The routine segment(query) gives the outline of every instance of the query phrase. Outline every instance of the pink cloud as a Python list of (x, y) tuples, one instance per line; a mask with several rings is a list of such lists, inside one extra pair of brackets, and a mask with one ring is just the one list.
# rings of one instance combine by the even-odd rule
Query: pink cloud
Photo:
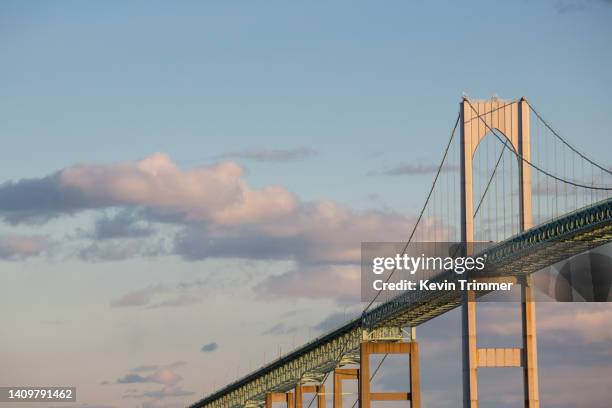
[(80, 165), (62, 170), (59, 174), (59, 188), (77, 190), (88, 201), (104, 206), (118, 205), (133, 206), (144, 206), (167, 213), (180, 215), (187, 220), (210, 220), (222, 224), (231, 224), (257, 221), (289, 213), (295, 208), (296, 202), (295, 196), (283, 188), (272, 186), (257, 190), (250, 188), (242, 178), (245, 169), (232, 162), (225, 162), (212, 166), (193, 169), (184, 171), (175, 166), (166, 154), (156, 154), (142, 160), (111, 165)]
[(159, 370), (154, 373), (147, 378), (152, 382), (161, 384), (170, 385), (175, 384), (183, 378), (170, 369), (165, 368), (160, 370)]
[[(129, 215), (97, 223), (98, 233), (87, 235), (94, 241), (76, 253), (83, 259), (91, 261), (126, 259), (130, 257), (175, 254), (189, 260), (212, 258), (233, 258), (295, 261), (295, 269), (276, 279), (262, 284), (260, 293), (277, 294), (301, 292), (307, 296), (336, 293), (325, 284), (330, 278), (345, 290), (345, 296), (358, 294), (358, 272), (356, 268), (360, 259), (360, 242), (365, 241), (400, 241), (407, 238), (416, 219), (392, 211), (358, 210), (327, 200), (303, 201), (281, 186), (250, 187), (244, 179), (244, 169), (235, 163), (227, 162), (187, 170), (179, 169), (165, 154), (156, 154), (142, 160), (104, 165), (83, 164), (67, 168), (46, 177), (6, 183), (0, 186), (0, 215), (11, 223), (40, 220), (85, 210), (121, 207), (129, 211)], [(153, 242), (160, 230), (151, 225), (156, 222), (177, 225), (169, 247)], [(137, 293), (130, 298), (116, 300), (121, 303), (148, 303), (150, 294)], [(439, 221), (427, 218), (422, 220), (424, 227), (440, 226)], [(180, 299), (176, 303), (194, 300)], [(439, 233), (437, 239), (446, 238)]]
[(182, 380), (182, 377), (175, 373), (172, 369), (165, 367), (166, 368), (161, 368), (149, 375), (144, 375), (132, 373), (127, 374), (116, 381), (116, 384), (126, 384), (149, 383), (153, 383), (162, 384), (167, 386), (176, 384)]
[(19, 260), (38, 255), (45, 251), (50, 245), (48, 237), (41, 235), (22, 235), (11, 233), (8, 234), (0, 235), (0, 259)]

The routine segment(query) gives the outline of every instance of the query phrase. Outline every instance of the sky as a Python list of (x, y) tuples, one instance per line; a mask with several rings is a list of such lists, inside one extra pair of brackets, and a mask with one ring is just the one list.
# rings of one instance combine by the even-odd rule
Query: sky
[[(181, 407), (360, 312), (359, 279), (353, 266), (362, 240), (404, 240), (420, 208), (456, 116), (462, 94), (477, 98), (526, 96), (554, 127), (596, 161), (610, 164), (612, 57), (612, 2), (604, 0), (499, 1), (353, 2), (147, 2), (7, 1), (0, 2), (0, 164), (0, 339), (0, 385), (77, 385), (78, 408)], [(544, 305), (540, 333), (543, 402), (549, 407), (576, 407), (560, 373), (574, 372), (583, 406), (600, 407), (611, 397), (600, 380), (610, 374), (611, 314), (608, 305)], [(458, 343), (458, 313), (454, 311), (418, 329), (424, 352), (424, 397), (437, 406), (454, 407), (460, 372), (449, 374), (457, 364), (445, 363)], [(515, 329), (496, 326), (483, 332), (497, 340)], [(511, 395), (503, 403), (512, 407), (511, 388), (499, 390), (491, 379), (492, 395)], [(399, 365), (389, 367), (387, 384), (393, 384)]]

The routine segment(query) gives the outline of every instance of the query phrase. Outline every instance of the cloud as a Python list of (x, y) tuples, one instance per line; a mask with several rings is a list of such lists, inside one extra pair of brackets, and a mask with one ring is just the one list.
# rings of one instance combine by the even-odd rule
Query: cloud
[(136, 239), (118, 240), (93, 242), (86, 246), (79, 249), (77, 255), (80, 259), (90, 262), (119, 261), (139, 256), (152, 257), (166, 255), (168, 251), (163, 240), (152, 241)]
[[(583, 407), (596, 408), (605, 408), (609, 407), (612, 391), (610, 388), (610, 378), (612, 375), (612, 367), (610, 364), (583, 366), (573, 365), (555, 365), (552, 370), (545, 367), (540, 368), (540, 377), (544, 386), (541, 392), (541, 399), (545, 402), (547, 406), (563, 408)], [(571, 387), (568, 387), (568, 372), (571, 379)]]
[(175, 239), (175, 252), (187, 259), (198, 260), (211, 258), (285, 259), (307, 264), (319, 264), (323, 263), (342, 264), (359, 262), (361, 241), (384, 241), (401, 240), (412, 225), (414, 220), (397, 213), (373, 210), (357, 211), (330, 201), (318, 201), (299, 204), (291, 213), (264, 222), (227, 225), (195, 224), (184, 229)]
[(293, 210), (297, 199), (285, 189), (273, 186), (257, 190), (250, 188), (242, 178), (244, 169), (233, 162), (224, 162), (212, 166), (183, 171), (175, 166), (165, 154), (156, 154), (136, 162), (125, 162), (112, 165), (80, 165), (67, 168), (49, 176), (38, 179), (25, 179), (0, 185), (0, 214), (7, 222), (43, 222), (60, 215), (74, 214), (79, 211), (115, 207), (144, 208), (161, 217), (174, 217), (183, 222), (204, 221), (226, 224), (245, 222), (255, 222), (283, 215)]
[(252, 149), (228, 153), (222, 156), (226, 158), (244, 159), (265, 162), (287, 162), (300, 160), (317, 155), (317, 151), (311, 148), (305, 147), (299, 147), (292, 149)]
[(612, 303), (582, 303), (580, 308), (570, 308), (566, 306), (559, 306), (555, 307), (555, 313), (549, 313), (546, 318), (538, 320), (538, 330), (560, 332), (567, 334), (567, 338), (572, 337), (575, 339), (580, 339), (585, 345), (602, 342), (607, 343), (612, 342)]
[[(143, 407), (157, 407), (174, 406), (171, 404), (169, 405), (159, 402), (167, 398), (182, 397), (193, 395), (195, 393), (184, 389), (177, 384), (184, 379), (173, 371), (176, 368), (187, 364), (183, 361), (177, 361), (163, 366), (155, 364), (139, 366), (131, 369), (131, 372), (118, 379), (114, 384), (146, 384), (150, 383), (163, 385), (162, 389), (139, 392), (137, 388), (126, 389), (122, 398), (136, 398), (134, 399), (147, 398), (151, 399), (140, 405)], [(137, 373), (153, 372), (150, 374), (137, 374)]]
[(87, 202), (86, 198), (78, 191), (67, 186), (62, 188), (61, 171), (45, 177), (36, 179), (23, 179), (17, 182), (10, 181), (0, 184), (0, 213), (7, 222), (14, 223), (24, 222), (37, 223), (46, 222), (51, 218), (60, 214), (71, 214), (86, 208), (92, 208), (92, 204)]
[[(159, 284), (146, 287), (142, 289), (132, 291), (125, 294), (111, 302), (111, 307), (144, 307), (147, 309), (152, 309), (166, 307), (176, 307), (189, 305), (201, 302), (203, 297), (180, 291), (180, 283), (179, 289)], [(155, 301), (153, 299), (159, 297), (159, 295), (168, 295), (163, 299)]]
[(126, 374), (125, 376), (118, 379), (117, 379), (116, 383), (119, 384), (124, 384), (141, 383), (150, 382), (147, 378), (138, 374)]
[(147, 310), (168, 307), (179, 307), (199, 303), (212, 293), (218, 293), (222, 291), (226, 288), (245, 285), (247, 281), (252, 281), (249, 274), (238, 274), (227, 276), (220, 276), (208, 275), (206, 279), (199, 279), (191, 281), (182, 281), (171, 285), (161, 283), (130, 291), (123, 295), (111, 301), (111, 307), (130, 308), (141, 308), (141, 310)]
[(243, 168), (230, 162), (184, 171), (180, 170), (164, 154), (157, 154), (140, 161), (106, 165), (81, 165), (68, 168), (48, 177), (5, 183), (0, 186), (0, 216), (12, 222), (46, 219), (53, 216), (91, 209), (118, 207), (129, 210), (113, 218), (105, 217), (98, 220), (93, 236), (97, 239), (77, 253), (84, 260), (120, 260), (139, 255), (166, 254), (164, 243), (144, 243), (139, 240), (116, 240), (111, 238), (146, 235), (152, 228), (135, 220), (136, 214), (151, 221), (172, 222), (183, 229), (173, 240), (173, 251), (187, 260), (198, 260), (209, 258), (288, 259), (303, 263), (336, 263), (357, 262), (359, 257), (359, 242), (363, 240), (402, 240), (414, 220), (396, 213), (376, 210), (356, 211), (342, 205), (328, 201), (301, 202), (284, 188), (275, 185), (253, 190), (242, 178)]
[(157, 400), (161, 400), (170, 397), (174, 397), (189, 396), (195, 394), (194, 392), (185, 390), (179, 386), (168, 386), (160, 389), (152, 391), (148, 391), (141, 393), (126, 392), (122, 398), (152, 398)]
[(151, 309), (170, 307), (179, 307), (186, 306), (199, 303), (203, 301), (202, 297), (196, 295), (185, 293), (181, 293), (167, 299), (151, 304), (146, 308)]
[(139, 366), (129, 369), (129, 371), (134, 372), (146, 372), (153, 371), (157, 370), (161, 368), (172, 369), (185, 365), (187, 363), (184, 361), (177, 361), (172, 363), (161, 366), (156, 364), (151, 365), (143, 365)]
[[(81, 164), (64, 169), (46, 177), (0, 184), (0, 216), (10, 222), (41, 222), (56, 216), (73, 214), (84, 210), (119, 211), (114, 216), (102, 215), (88, 236), (92, 241), (75, 252), (78, 257), (91, 262), (112, 260), (116, 261), (139, 256), (177, 255), (187, 260), (196, 261), (213, 258), (292, 261), (296, 266), (285, 274), (259, 286), (261, 293), (285, 296), (290, 293), (313, 297), (338, 296), (338, 290), (323, 283), (331, 279), (353, 297), (358, 293), (357, 270), (348, 266), (359, 265), (361, 241), (402, 241), (416, 219), (392, 211), (372, 210), (358, 210), (330, 201), (303, 201), (283, 187), (271, 186), (256, 189), (249, 186), (243, 178), (244, 169), (235, 163), (228, 162), (187, 170), (178, 169), (165, 154), (156, 154), (139, 161), (102, 165)], [(197, 293), (179, 293), (179, 288), (168, 288), (163, 299), (156, 304), (152, 299), (163, 294), (146, 288), (113, 301), (114, 306), (166, 307), (197, 303), (200, 299)], [(152, 238), (148, 234), (161, 235), (163, 231), (167, 236)], [(164, 224), (168, 228), (158, 229), (158, 224)], [(312, 276), (322, 278), (316, 283)]]
[(154, 383), (168, 385), (173, 385), (181, 381), (182, 377), (175, 373), (172, 369), (166, 368), (162, 368), (149, 375), (144, 376), (140, 374), (130, 373), (116, 380), (115, 384), (125, 384), (148, 383)]
[(298, 297), (314, 299), (335, 299), (341, 302), (349, 302), (358, 301), (360, 297), (360, 267), (342, 265), (326, 266), (319, 265), (310, 267), (299, 267), (281, 275), (267, 278), (255, 287), (256, 292), (262, 300), (273, 299), (282, 299)]
[(259, 227), (255, 225), (240, 226), (233, 228), (212, 228), (208, 225), (192, 225), (182, 230), (174, 239), (174, 252), (188, 260), (201, 260), (209, 258), (236, 258), (259, 259), (289, 259), (296, 254), (293, 252), (304, 246), (301, 237), (288, 235), (281, 233), (275, 233), (273, 225)]
[[(612, 342), (612, 303), (602, 302), (583, 302), (573, 303), (543, 302), (538, 304), (538, 332), (542, 334), (546, 332), (559, 334), (555, 338), (561, 340), (566, 339), (572, 342), (581, 344), (585, 346), (589, 346), (599, 343), (607, 343)], [(517, 314), (518, 306), (512, 303), (498, 305), (494, 307), (490, 306), (483, 317), (485, 322), (481, 326), (484, 331), (501, 338), (506, 338), (513, 335), (519, 337), (521, 328), (519, 319), (508, 319), (507, 317), (513, 310)], [(545, 317), (539, 318), (540, 314)]]
[(77, 258), (89, 262), (96, 262), (119, 261), (136, 257), (154, 257), (169, 254), (165, 238), (155, 237), (159, 230), (138, 210), (127, 208), (120, 211), (113, 215), (103, 214), (97, 218), (91, 231), (80, 231), (76, 235), (76, 239), (84, 239), (88, 242), (76, 249)]
[(130, 292), (111, 302), (111, 307), (126, 307), (143, 306), (149, 304), (151, 301), (151, 299), (154, 295), (166, 292), (167, 290), (164, 285), (158, 284), (159, 285), (154, 285), (138, 290)]
[(50, 247), (51, 243), (47, 236), (39, 235), (22, 235), (11, 233), (0, 235), (0, 259), (9, 260), (22, 260), (30, 257), (39, 255), (45, 251)]
[(122, 211), (113, 216), (104, 215), (96, 220), (94, 230), (88, 237), (98, 240), (103, 240), (121, 238), (141, 238), (153, 235), (157, 231), (148, 223), (144, 223), (141, 216), (132, 211)]
[(201, 347), (201, 351), (205, 353), (209, 353), (214, 351), (218, 349), (218, 344), (215, 342), (210, 342)]

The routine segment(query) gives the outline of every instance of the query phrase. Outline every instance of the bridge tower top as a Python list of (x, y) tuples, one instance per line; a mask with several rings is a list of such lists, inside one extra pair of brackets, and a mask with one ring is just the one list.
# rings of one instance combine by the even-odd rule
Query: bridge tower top
[(505, 148), (512, 149), (517, 154), (519, 162), (519, 192), (520, 230), (524, 231), (532, 226), (531, 183), (531, 169), (528, 163), (530, 159), (530, 112), (528, 103), (524, 97), (518, 100), (508, 101), (494, 97), (488, 100), (471, 100), (464, 96), (460, 104), (460, 118), (461, 190), (461, 237), (463, 242), (474, 242), (474, 227), (473, 218), (474, 210), (473, 187), (473, 158), (479, 144), (491, 133), (505, 144)]

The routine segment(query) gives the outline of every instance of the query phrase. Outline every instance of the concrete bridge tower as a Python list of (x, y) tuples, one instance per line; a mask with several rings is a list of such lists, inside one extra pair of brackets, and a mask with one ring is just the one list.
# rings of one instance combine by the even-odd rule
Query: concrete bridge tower
[[(474, 242), (473, 157), (480, 142), (490, 133), (494, 131), (508, 142), (508, 147), (514, 150), (518, 156), (519, 208), (520, 231), (524, 231), (532, 227), (532, 199), (530, 157), (530, 110), (526, 100), (522, 98), (518, 101), (503, 101), (496, 98), (484, 101), (474, 101), (464, 98), (460, 105), (461, 203), (461, 238), (464, 243)], [(476, 330), (476, 301), (473, 291), (467, 291), (464, 295), (462, 307), (463, 401), (463, 408), (478, 408), (478, 368), (487, 367), (522, 367), (524, 379), (524, 399), (526, 408), (539, 408), (537, 349), (535, 307), (531, 278), (526, 278), (521, 284), (522, 348), (478, 348)]]

